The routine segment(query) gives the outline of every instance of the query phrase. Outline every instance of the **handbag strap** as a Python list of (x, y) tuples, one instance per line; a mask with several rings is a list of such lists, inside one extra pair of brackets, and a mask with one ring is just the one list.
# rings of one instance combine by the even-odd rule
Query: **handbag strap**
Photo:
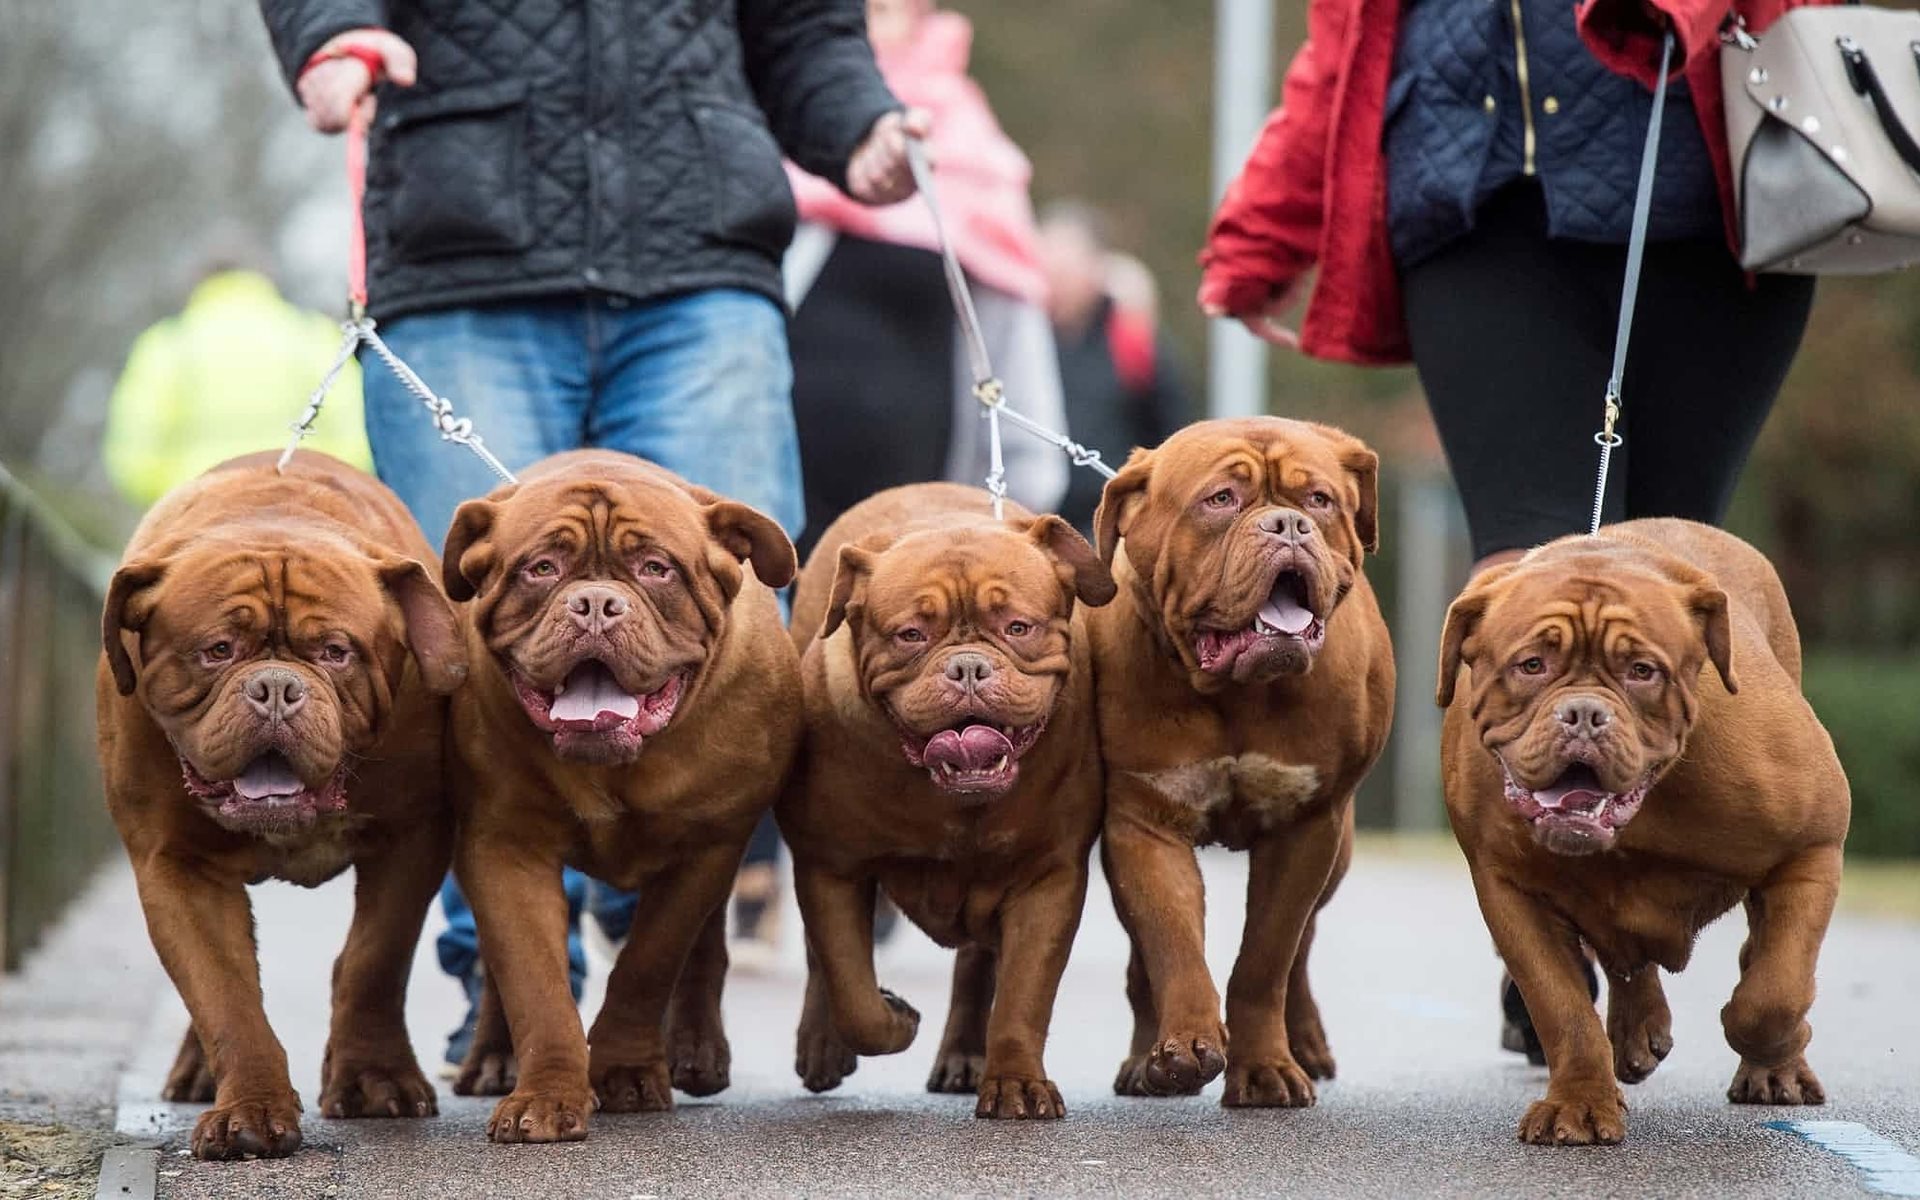
[(1670, 29), (1663, 39), (1658, 86), (1654, 90), (1653, 101), (1637, 184), (1610, 376), (1606, 388), (1603, 427), (1594, 437), (1601, 451), (1589, 533), (1597, 533), (1601, 525), (1612, 453), (1624, 440), (1615, 430), (1622, 408), (1622, 385), (1642, 270), (1653, 187), (1674, 39)]

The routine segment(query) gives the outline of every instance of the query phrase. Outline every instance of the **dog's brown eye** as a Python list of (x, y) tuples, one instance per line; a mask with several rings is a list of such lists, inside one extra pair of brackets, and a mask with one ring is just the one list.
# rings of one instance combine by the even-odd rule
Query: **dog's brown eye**
[(665, 563), (656, 559), (650, 559), (643, 563), (640, 571), (641, 575), (645, 577), (658, 579), (667, 577), (671, 572), (671, 568)]
[(1637, 682), (1649, 682), (1658, 676), (1658, 668), (1651, 663), (1643, 661), (1633, 663), (1630, 669), (1630, 678)]
[(328, 643), (321, 648), (321, 657), (324, 662), (330, 665), (342, 665), (349, 659), (351, 652), (349, 647), (341, 643)]
[(223, 640), (212, 644), (203, 650), (203, 657), (210, 663), (223, 663), (229, 661), (233, 656), (233, 647), (231, 642)]
[(1327, 508), (1332, 506), (1333, 500), (1330, 494), (1324, 491), (1314, 491), (1309, 498), (1309, 503), (1315, 508)]
[(1230, 489), (1223, 489), (1208, 497), (1205, 502), (1210, 508), (1223, 509), (1231, 507), (1237, 503), (1237, 494)]
[(529, 575), (536, 578), (550, 578), (555, 576), (560, 572), (557, 563), (550, 559), (540, 559), (531, 564), (526, 571)]
[(1537, 655), (1522, 661), (1519, 665), (1519, 670), (1523, 675), (1536, 676), (1543, 674), (1547, 668), (1543, 659)]
[(896, 636), (902, 643), (923, 643), (926, 639), (925, 633), (917, 628), (909, 627), (899, 631)]
[(1032, 625), (1028, 622), (1016, 620), (1008, 623), (1006, 627), (1006, 633), (1012, 637), (1023, 637), (1032, 631)]

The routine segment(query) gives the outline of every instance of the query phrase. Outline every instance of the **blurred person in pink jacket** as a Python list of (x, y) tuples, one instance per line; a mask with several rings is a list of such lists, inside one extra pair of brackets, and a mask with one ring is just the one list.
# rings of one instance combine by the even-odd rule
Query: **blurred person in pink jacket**
[[(988, 469), (986, 426), (974, 396), (966, 351), (942, 277), (935, 227), (920, 198), (877, 208), (851, 202), (829, 183), (788, 164), (801, 223), (785, 262), (788, 299), (795, 312), (791, 335), (807, 515), (803, 553), (837, 515), (874, 492), (903, 483), (941, 479), (978, 484)], [(882, 74), (902, 103), (933, 114), (929, 150), (942, 217), (972, 289), (988, 348), (1010, 406), (1051, 428), (1065, 429), (1065, 411), (1029, 186), (1032, 165), (999, 125), (981, 87), (967, 75), (973, 31), (968, 19), (925, 0), (868, 0), (868, 30)], [(1069, 463), (1058, 451), (1021, 431), (1009, 429), (1003, 442), (1011, 497), (1037, 511), (1053, 511), (1066, 491)]]

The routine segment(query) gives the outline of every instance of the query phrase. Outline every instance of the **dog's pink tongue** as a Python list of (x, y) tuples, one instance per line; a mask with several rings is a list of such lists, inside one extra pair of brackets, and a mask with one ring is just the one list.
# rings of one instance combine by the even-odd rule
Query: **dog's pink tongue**
[(1260, 619), (1269, 626), (1289, 635), (1298, 635), (1310, 627), (1314, 619), (1313, 614), (1290, 595), (1286, 590), (1282, 589), (1273, 595), (1259, 613)]
[(970, 773), (994, 770), (1002, 756), (1011, 759), (1014, 752), (1013, 745), (1006, 736), (990, 726), (975, 724), (958, 731), (949, 730), (938, 733), (929, 741), (923, 755), (923, 763), (930, 768), (949, 763), (957, 771)]
[(274, 797), (296, 795), (304, 790), (304, 785), (287, 760), (278, 753), (268, 753), (254, 760), (234, 782), (234, 788), (237, 794), (248, 800), (258, 800)]
[(1561, 784), (1532, 793), (1534, 800), (1543, 808), (1556, 811), (1572, 813), (1585, 813), (1598, 809), (1608, 794), (1596, 787), (1581, 784)]
[(579, 665), (570, 673), (557, 693), (550, 710), (550, 718), (556, 721), (593, 721), (602, 713), (611, 713), (623, 720), (629, 720), (638, 715), (640, 708), (639, 700), (622, 689), (610, 671), (602, 663), (590, 660)]

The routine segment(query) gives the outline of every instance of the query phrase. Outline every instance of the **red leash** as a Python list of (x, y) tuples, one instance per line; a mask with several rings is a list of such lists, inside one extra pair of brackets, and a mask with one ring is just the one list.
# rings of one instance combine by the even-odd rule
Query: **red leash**
[(348, 254), (348, 289), (351, 315), (356, 319), (365, 315), (368, 298), (366, 244), (363, 207), (366, 185), (370, 121), (370, 105), (364, 100), (355, 106), (346, 131), (346, 168), (350, 197), (351, 221)]
[[(342, 327), (344, 339), (338, 354), (292, 427), (292, 436), (279, 460), (278, 469), (284, 471), (302, 440), (308, 435), (337, 376), (363, 345), (382, 361), (408, 391), (421, 400), (442, 439), (465, 447), (505, 483), (517, 482), (513, 473), (488, 450), (468, 418), (455, 418), (452, 404), (435, 392), (397, 356), (376, 331), (375, 323), (367, 314), (367, 264), (364, 213), (369, 135), (373, 109), (371, 97), (365, 97), (353, 107), (345, 133), (347, 177), (351, 208), (348, 266), (349, 317)], [(310, 58), (307, 67), (336, 58), (353, 57), (365, 65), (376, 83), (384, 74), (384, 61), (378, 53), (364, 47), (348, 46)]]

